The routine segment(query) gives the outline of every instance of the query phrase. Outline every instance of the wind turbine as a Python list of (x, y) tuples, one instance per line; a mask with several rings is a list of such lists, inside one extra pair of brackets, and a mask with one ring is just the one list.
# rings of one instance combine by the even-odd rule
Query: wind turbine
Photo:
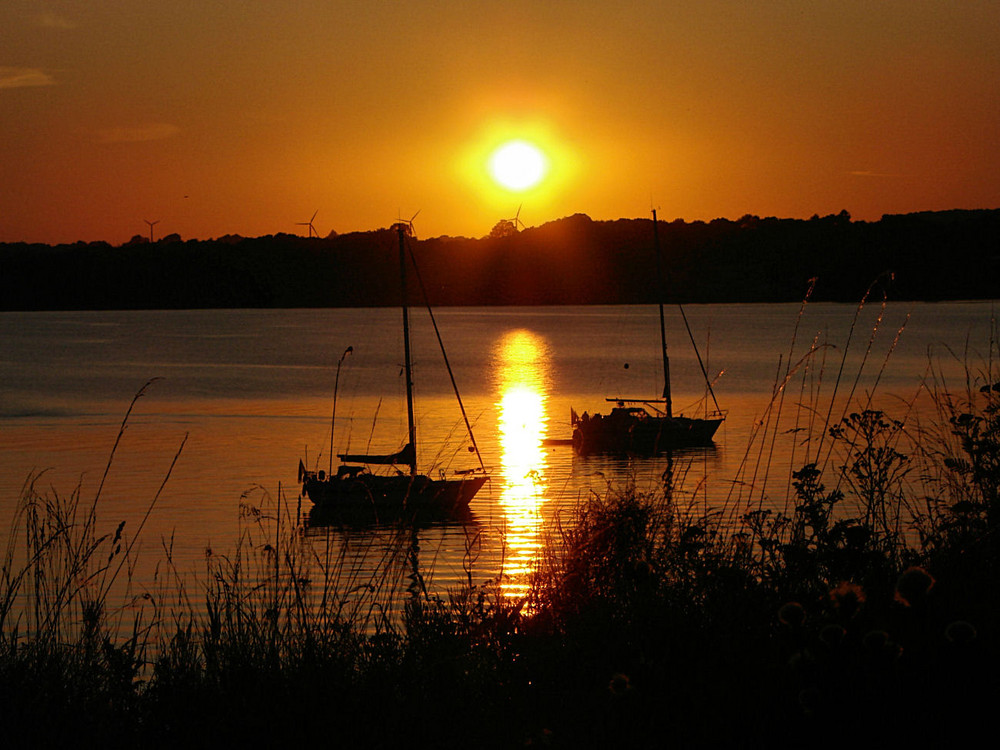
[(520, 204), (514, 217), (501, 219), (495, 224), (488, 236), (492, 238), (506, 238), (515, 235), (519, 232), (519, 224), (522, 229), (524, 225), (519, 218), (521, 207)]
[(409, 220), (405, 220), (398, 218), (397, 222), (392, 225), (392, 230), (398, 230), (401, 226), (405, 235), (411, 237), (415, 237), (413, 222), (416, 217), (420, 212), (419, 208), (418, 210)]
[(520, 211), (523, 204), (519, 205), (516, 213), (514, 217), (508, 220), (513, 227), (515, 232), (517, 232), (526, 227), (524, 224), (519, 218)]
[(318, 208), (314, 213), (309, 221), (305, 222), (297, 222), (296, 224), (300, 226), (308, 226), (308, 235), (311, 239), (315, 231), (315, 233), (318, 238), (318, 233), (315, 229), (312, 223), (318, 213)]
[(150, 233), (149, 239), (150, 243), (153, 243), (153, 227), (160, 222), (160, 220), (150, 221), (144, 219), (144, 222), (148, 224)]

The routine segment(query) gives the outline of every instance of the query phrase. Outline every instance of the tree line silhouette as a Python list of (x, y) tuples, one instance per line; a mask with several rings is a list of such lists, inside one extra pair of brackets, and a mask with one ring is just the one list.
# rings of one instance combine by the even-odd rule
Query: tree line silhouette
[[(890, 298), (911, 300), (988, 299), (996, 297), (1000, 261), (1000, 210), (956, 210), (884, 216), (876, 222), (853, 221), (847, 212), (805, 220), (747, 216), (734, 220), (660, 222), (659, 233), (664, 262), (664, 301), (692, 303), (800, 301), (812, 278), (817, 280), (813, 300), (856, 302), (875, 279), (891, 280)], [(252, 238), (229, 236), (213, 240), (187, 240), (173, 234), (153, 243), (138, 236), (127, 244), (79, 243), (54, 246), (22, 243), (0, 244), (0, 310), (351, 307), (398, 304), (395, 234), (390, 228), (318, 238), (282, 234)], [(432, 305), (518, 305), (651, 303), (659, 297), (651, 219), (597, 221), (581, 213), (536, 227), (477, 239), (442, 237), (411, 242)]]

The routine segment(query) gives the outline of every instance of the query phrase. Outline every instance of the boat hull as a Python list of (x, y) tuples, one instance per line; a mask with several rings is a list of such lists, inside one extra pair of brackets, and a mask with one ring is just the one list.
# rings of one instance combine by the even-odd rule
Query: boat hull
[(337, 511), (354, 512), (375, 511), (382, 515), (416, 513), (447, 515), (459, 514), (467, 510), (470, 502), (488, 479), (483, 475), (442, 479), (434, 479), (421, 475), (404, 475), (388, 476), (364, 473), (353, 476), (336, 476), (324, 478), (314, 475), (307, 476), (302, 484), (304, 492), (318, 509), (325, 511)]
[(577, 421), (574, 426), (573, 439), (574, 450), (580, 455), (603, 453), (650, 455), (675, 449), (713, 446), (714, 435), (723, 421), (723, 417), (698, 418), (655, 416), (643, 413), (637, 417), (631, 410), (614, 410), (607, 416), (596, 415), (589, 419)]

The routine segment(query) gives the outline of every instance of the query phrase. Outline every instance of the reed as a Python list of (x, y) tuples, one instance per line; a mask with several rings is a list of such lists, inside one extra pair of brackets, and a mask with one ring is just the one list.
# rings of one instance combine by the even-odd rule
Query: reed
[[(116, 722), (119, 716), (132, 714), (139, 699), (138, 687), (150, 640), (150, 626), (128, 579), (120, 588), (120, 604), (111, 604), (109, 581), (126, 565), (128, 546), (121, 523), (113, 533), (99, 534), (95, 504), (82, 501), (79, 485), (69, 496), (37, 491), (41, 475), (33, 475), (22, 492), (0, 575), (0, 699), (9, 713), (10, 740), (33, 735), (54, 740), (71, 740), (77, 733), (106, 732), (108, 737), (126, 742), (129, 728)], [(60, 721), (54, 722), (48, 711), (55, 711)], [(25, 548), (18, 553), (17, 541), (22, 541)]]

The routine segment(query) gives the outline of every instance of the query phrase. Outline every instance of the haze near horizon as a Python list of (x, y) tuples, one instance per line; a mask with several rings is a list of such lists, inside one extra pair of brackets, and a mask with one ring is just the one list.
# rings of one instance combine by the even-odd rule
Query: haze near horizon
[[(624, 8), (601, 2), (370, 3), (305, 0), (290, 6), (259, 1), (206, 5), (188, 0), (72, 3), (8, 0), (0, 11), (0, 240), (55, 243), (100, 240), (118, 243), (148, 231), (204, 239), (230, 234), (305, 233), (310, 216), (317, 235), (380, 228), (418, 211), (417, 235), (484, 236), (497, 221), (516, 215), (529, 227), (578, 212), (599, 220), (644, 216), (653, 203), (663, 219), (737, 218), (744, 214), (800, 218), (848, 210), (855, 219), (875, 220), (885, 213), (1000, 207), (1000, 107), (1000, 4), (982, 2), (734, 2), (682, 0), (669, 4), (641, 1)], [(498, 149), (513, 142), (537, 149), (533, 155), (514, 163), (496, 165)]]

